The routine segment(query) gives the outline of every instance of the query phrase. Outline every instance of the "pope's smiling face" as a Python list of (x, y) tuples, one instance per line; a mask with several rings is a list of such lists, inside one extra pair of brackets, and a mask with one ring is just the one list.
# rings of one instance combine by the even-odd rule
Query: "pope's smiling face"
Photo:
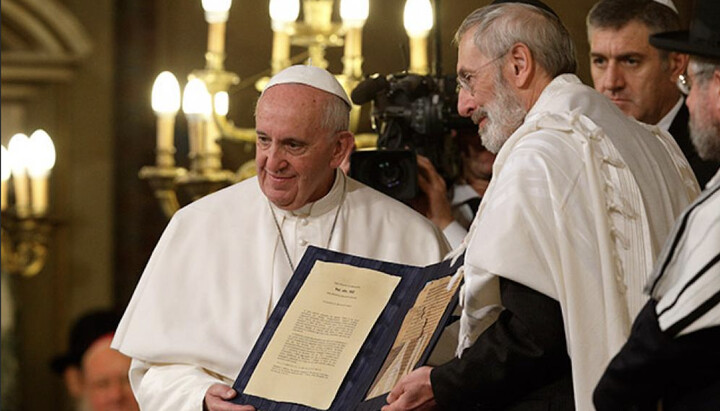
[(295, 210), (326, 195), (333, 185), (336, 169), (341, 163), (349, 147), (346, 143), (346, 138), (352, 139), (352, 135), (346, 131), (329, 130), (322, 126), (328, 101), (338, 97), (306, 85), (296, 84), (281, 84), (267, 89), (259, 100), (256, 112), (256, 159), (260, 188), (267, 198), (277, 207), (287, 210)]

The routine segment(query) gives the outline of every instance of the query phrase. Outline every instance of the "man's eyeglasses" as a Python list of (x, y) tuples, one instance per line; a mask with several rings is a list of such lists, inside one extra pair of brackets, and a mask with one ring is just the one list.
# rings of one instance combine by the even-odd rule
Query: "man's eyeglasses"
[(497, 57), (482, 65), (475, 70), (469, 72), (461, 71), (457, 76), (457, 82), (456, 93), (459, 93), (462, 88), (469, 93), (474, 96), (474, 92), (473, 85), (474, 81), (477, 77), (479, 72), (493, 63), (500, 59), (504, 57), (508, 53), (504, 53)]

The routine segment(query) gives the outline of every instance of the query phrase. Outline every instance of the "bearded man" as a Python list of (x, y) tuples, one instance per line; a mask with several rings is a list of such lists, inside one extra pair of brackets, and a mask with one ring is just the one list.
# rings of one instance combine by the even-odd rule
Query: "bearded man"
[[(720, 169), (716, 168), (715, 175), (695, 202), (683, 212), (665, 246), (646, 291), (651, 298), (635, 320), (629, 339), (607, 368), (594, 393), (594, 400), (597, 411), (625, 409), (701, 410), (720, 410), (720, 294)], [(720, 29), (717, 24), (720, 19), (720, 3), (714, 0), (698, 0), (695, 5), (689, 30), (658, 33), (651, 36), (649, 42), (658, 48), (691, 54), (686, 81), (679, 84), (681, 91), (687, 95), (686, 103), (689, 108), (691, 141), (702, 159), (720, 161)]]
[(592, 390), (608, 362), (628, 337), (632, 320), (648, 298), (641, 293), (653, 263), (678, 214), (700, 191), (684, 156), (670, 135), (656, 127), (644, 125), (622, 113), (610, 100), (584, 84), (574, 75), (576, 64), (572, 40), (557, 16), (536, 0), (503, 2), (478, 9), (465, 19), (455, 36), (458, 47), (459, 114), (474, 119), (484, 146), (497, 154), (492, 178), (466, 240), (461, 326), (457, 358), (437, 367), (422, 367), (402, 379), (389, 395), (385, 411), (425, 409), (592, 409)]

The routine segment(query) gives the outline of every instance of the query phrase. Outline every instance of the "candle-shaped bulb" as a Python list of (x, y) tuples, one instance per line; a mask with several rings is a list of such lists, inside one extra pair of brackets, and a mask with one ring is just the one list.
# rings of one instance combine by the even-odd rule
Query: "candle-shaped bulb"
[(12, 173), (17, 176), (26, 174), (27, 170), (27, 166), (30, 161), (30, 145), (29, 138), (24, 133), (17, 133), (10, 140), (8, 148)]
[(30, 177), (31, 199), (30, 205), (33, 215), (42, 216), (47, 213), (49, 200), (49, 175), (55, 163), (56, 157), (55, 148), (51, 138), (44, 130), (40, 129), (32, 133), (29, 139), (29, 144), (32, 155), (28, 167), (28, 173)]
[(175, 76), (170, 71), (164, 71), (157, 76), (153, 86), (151, 99), (152, 103), (152, 107), (157, 116), (156, 151), (156, 163), (158, 167), (174, 167), (174, 131), (175, 117), (180, 106), (180, 86)]
[(189, 156), (191, 160), (191, 168), (195, 171), (201, 171), (204, 166), (204, 158), (206, 151), (207, 141), (207, 130), (210, 117), (212, 110), (212, 103), (211, 96), (204, 82), (197, 78), (193, 77), (188, 81), (183, 94), (183, 110), (188, 121)]
[(11, 170), (10, 161), (8, 150), (3, 145), (1, 149), (1, 159), (0, 157), (1, 176), (2, 182), (7, 182), (11, 175)]
[(297, 20), (299, 14), (300, 6), (299, 0), (270, 0), (269, 6), (269, 10), (272, 21), (273, 30), (281, 30), (286, 24), (291, 23)]
[(162, 71), (157, 77), (153, 85), (151, 100), (153, 109), (158, 116), (162, 116), (175, 115), (179, 109), (180, 105), (180, 86), (175, 76), (170, 71)]
[(8, 199), (8, 181), (11, 175), (11, 168), (9, 162), (10, 161), (8, 152), (5, 146), (0, 146), (1, 148), (0, 166), (2, 171), (1, 187), (0, 188), (0, 210), (5, 211), (7, 207)]
[(27, 167), (30, 162), (31, 151), (29, 138), (25, 134), (19, 133), (10, 138), (8, 149), (13, 177), (13, 182), (15, 198), (15, 208), (18, 215), (25, 218), (30, 212), (30, 190), (27, 172)]
[(182, 105), (183, 111), (187, 116), (196, 116), (209, 117), (211, 113), (212, 109), (211, 97), (204, 82), (197, 78), (190, 79), (185, 87), (183, 94), (183, 101)]
[(202, 0), (202, 5), (205, 12), (205, 18), (208, 23), (221, 23), (226, 22), (228, 18), (229, 10), (232, 4), (232, 0)]
[(411, 37), (424, 37), (428, 35), (433, 26), (433, 14), (432, 7), (429, 0), (407, 0), (404, 9), (404, 26), (408, 35)]
[(29, 146), (32, 154), (28, 166), (28, 172), (31, 177), (47, 177), (55, 164), (56, 158), (56, 152), (53, 142), (48, 133), (41, 129), (39, 129), (32, 133), (29, 139)]
[(349, 27), (362, 27), (367, 19), (369, 12), (369, 0), (341, 0), (340, 7), (340, 15), (345, 25)]
[(223, 117), (226, 116), (229, 110), (229, 97), (228, 93), (224, 91), (220, 91), (214, 95), (214, 108), (216, 114)]

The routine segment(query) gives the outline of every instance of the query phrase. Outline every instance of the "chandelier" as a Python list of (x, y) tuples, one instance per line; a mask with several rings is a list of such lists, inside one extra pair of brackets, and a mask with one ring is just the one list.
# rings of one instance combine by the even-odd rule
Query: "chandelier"
[[(49, 176), (55, 162), (55, 149), (51, 138), (44, 130), (38, 129), (29, 137), (19, 132), (10, 139), (7, 150), (3, 145), (1, 163), (2, 168), (1, 209), (1, 244), (2, 272), (31, 276), (40, 272), (45, 264), (52, 225), (48, 218)], [(13, 184), (11, 192), (9, 185), (11, 178)], [(8, 199), (12, 192), (12, 205)]]
[[(255, 128), (236, 127), (227, 116), (229, 105), (229, 90), (240, 83), (239, 75), (225, 70), (225, 31), (232, 0), (201, 0), (208, 26), (208, 40), (204, 68), (192, 71), (181, 96), (179, 83), (173, 74), (166, 71), (159, 74), (152, 89), (152, 106), (157, 118), (156, 165), (143, 167), (139, 174), (140, 178), (148, 181), (165, 215), (170, 218), (181, 206), (179, 198), (186, 198), (191, 201), (248, 177), (254, 173), (254, 165), (252, 161), (236, 170), (223, 169), (220, 141), (255, 143)], [(340, 23), (332, 20), (334, 0), (269, 0), (269, 12), (273, 36), (270, 73), (274, 74), (300, 61), (327, 69), (326, 52), (328, 48), (343, 47), (342, 72), (334, 75), (349, 94), (363, 78), (362, 32), (369, 13), (369, 0), (339, 0)], [(405, 27), (410, 39), (410, 72), (428, 74), (427, 39), (433, 24), (432, 6), (428, 0), (406, 0), (404, 13)], [(188, 124), (189, 168), (175, 166), (174, 122), (181, 105)], [(360, 106), (353, 106), (350, 116), (350, 129), (357, 131), (360, 114)], [(255, 88), (260, 92), (270, 78), (266, 76), (255, 81)], [(291, 56), (292, 47), (303, 49), (302, 53)], [(298, 20), (302, 4), (303, 19)]]

